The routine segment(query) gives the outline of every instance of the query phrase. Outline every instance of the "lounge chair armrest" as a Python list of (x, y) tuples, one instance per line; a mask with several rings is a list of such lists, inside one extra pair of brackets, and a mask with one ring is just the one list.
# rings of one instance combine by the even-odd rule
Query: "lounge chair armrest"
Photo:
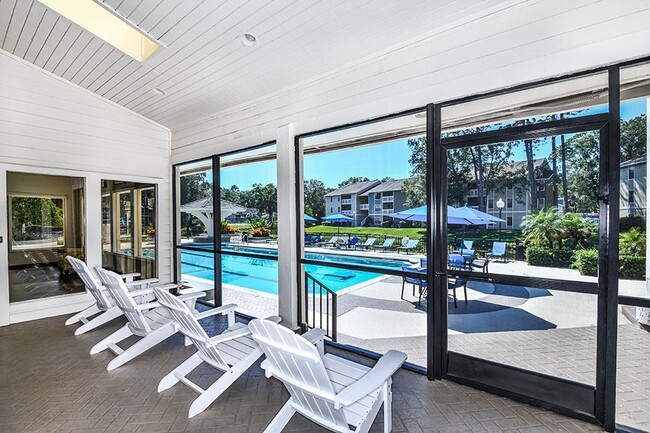
[(135, 297), (137, 296), (141, 296), (154, 293), (154, 292), (153, 288), (146, 288), (144, 289), (137, 290), (131, 291), (129, 292), (131, 296)]
[(182, 301), (193, 300), (208, 295), (204, 292), (194, 292), (196, 293), (191, 293), (178, 296), (178, 298)]
[(357, 402), (366, 395), (384, 384), (403, 364), (407, 358), (407, 354), (394, 350), (389, 350), (368, 373), (352, 384), (344, 389), (335, 396), (334, 405), (337, 410), (343, 406), (347, 406)]
[(325, 355), (324, 354), (324, 338), (326, 334), (325, 330), (318, 328), (314, 328), (302, 335), (308, 341), (316, 346), (317, 349), (321, 356)]
[(325, 330), (318, 328), (313, 328), (301, 336), (311, 343), (314, 344), (324, 339), (326, 332)]
[(155, 283), (159, 282), (159, 279), (155, 278), (149, 278), (151, 279), (134, 280), (136, 281), (125, 282), (126, 286), (129, 288), (133, 287), (148, 286)]
[(279, 316), (269, 316), (262, 319), (265, 320), (270, 321), (275, 323), (278, 324), (282, 321), (282, 318)]
[(136, 305), (134, 308), (137, 311), (144, 310), (148, 310), (162, 306), (159, 302), (155, 301), (156, 302), (151, 302), (149, 303)]
[(152, 288), (155, 289), (167, 290), (168, 291), (174, 289), (178, 287), (178, 285), (173, 283), (168, 283), (166, 284), (161, 284), (153, 286)]
[(237, 308), (237, 304), (228, 304), (223, 306), (215, 308), (210, 309), (201, 313), (195, 314), (195, 318), (198, 320), (218, 314), (225, 314), (235, 310)]
[(213, 337), (208, 340), (208, 346), (215, 346), (221, 343), (232, 340), (244, 337), (250, 335), (251, 333), (250, 329), (246, 326), (241, 328), (233, 331), (223, 333)]
[(120, 277), (126, 282), (131, 282), (135, 279), (134, 278), (141, 276), (141, 274), (139, 273), (128, 273), (124, 274), (121, 274)]

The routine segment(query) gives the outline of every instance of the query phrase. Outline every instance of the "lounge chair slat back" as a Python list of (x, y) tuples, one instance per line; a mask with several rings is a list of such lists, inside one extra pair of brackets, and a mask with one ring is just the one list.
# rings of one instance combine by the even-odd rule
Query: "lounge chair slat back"
[(284, 383), (293, 400), (295, 409), (304, 414), (318, 413), (327, 422), (347, 431), (348, 423), (342, 411), (338, 410), (334, 407), (335, 390), (317, 348), (307, 340), (288, 329), (260, 319), (254, 319), (249, 324), (254, 340), (260, 344), (267, 358), (267, 376), (273, 375)]
[(167, 291), (156, 288), (154, 290), (159, 303), (169, 309), (172, 316), (179, 326), (179, 330), (191, 340), (199, 352), (202, 359), (215, 367), (224, 371), (228, 369), (228, 364), (217, 348), (218, 347), (209, 345), (209, 337), (187, 305)]
[(506, 243), (504, 242), (494, 242), (493, 245), (492, 252), (494, 256), (504, 255), (506, 251)]
[(101, 268), (97, 268), (97, 272), (103, 285), (108, 289), (116, 303), (120, 308), (129, 321), (129, 323), (136, 335), (149, 333), (152, 329), (143, 311), (137, 309), (137, 304), (133, 298), (122, 278), (116, 273)]
[(88, 290), (95, 299), (98, 307), (102, 312), (114, 307), (114, 303), (105, 288), (92, 274), (85, 262), (69, 255), (66, 258), (73, 269), (81, 279)]

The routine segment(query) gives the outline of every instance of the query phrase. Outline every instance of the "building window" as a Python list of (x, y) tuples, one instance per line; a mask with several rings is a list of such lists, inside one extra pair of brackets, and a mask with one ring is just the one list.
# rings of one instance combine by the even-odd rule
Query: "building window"
[(634, 204), (635, 200), (635, 196), (634, 192), (636, 191), (632, 190), (629, 190), (628, 193), (628, 203), (630, 204)]
[(628, 179), (632, 180), (633, 179), (635, 178), (635, 170), (634, 166), (632, 166), (628, 168)]
[(394, 192), (392, 191), (387, 191), (383, 193), (384, 198), (385, 197), (392, 196), (394, 195)]
[(333, 209), (334, 208), (330, 207), (330, 213), (333, 213)]
[(538, 183), (537, 187), (539, 189), (537, 190), (541, 192), (545, 191), (545, 183), (543, 182), (539, 183)]
[(513, 200), (512, 198), (508, 198), (506, 202), (506, 205), (507, 209), (512, 209), (513, 205)]
[(506, 226), (508, 227), (512, 227), (513, 222), (513, 218), (512, 216), (508, 216), (506, 219)]
[(488, 209), (493, 209), (494, 207), (494, 200), (492, 199), (488, 199)]
[(537, 201), (537, 208), (540, 209), (544, 209), (545, 205), (545, 198), (538, 198)]

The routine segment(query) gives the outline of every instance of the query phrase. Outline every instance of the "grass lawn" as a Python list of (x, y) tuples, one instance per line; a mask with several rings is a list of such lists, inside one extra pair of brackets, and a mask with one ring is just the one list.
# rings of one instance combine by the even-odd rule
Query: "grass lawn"
[[(426, 236), (426, 228), (395, 228), (373, 227), (340, 227), (340, 235), (363, 235), (363, 237), (376, 237), (380, 238), (389, 237), (400, 238), (407, 236), (412, 239), (420, 239)], [(497, 241), (514, 242), (521, 237), (520, 231), (505, 230), (500, 232), (496, 230), (489, 230), (484, 232), (480, 232), (475, 230), (466, 230), (464, 234), (464, 238), (469, 240), (489, 242)], [(334, 235), (338, 234), (339, 229), (335, 226), (325, 225), (318, 225), (305, 228), (305, 233)], [(463, 237), (463, 233), (462, 229), (450, 229), (448, 235), (449, 240), (455, 244), (457, 240)]]

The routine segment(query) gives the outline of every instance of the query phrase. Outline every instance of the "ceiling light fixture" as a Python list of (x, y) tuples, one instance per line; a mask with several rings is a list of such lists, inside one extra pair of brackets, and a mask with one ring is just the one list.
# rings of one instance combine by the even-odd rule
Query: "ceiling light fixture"
[(69, 20), (136, 60), (142, 62), (155, 52), (162, 45), (153, 38), (118, 15), (113, 11), (92, 0), (38, 0), (38, 1)]
[(165, 91), (162, 89), (158, 87), (157, 87), (153, 89), (153, 92), (158, 95), (165, 95)]
[(240, 38), (241, 42), (245, 45), (251, 47), (255, 46), (257, 42), (257, 38), (253, 35), (249, 33), (244, 33)]

